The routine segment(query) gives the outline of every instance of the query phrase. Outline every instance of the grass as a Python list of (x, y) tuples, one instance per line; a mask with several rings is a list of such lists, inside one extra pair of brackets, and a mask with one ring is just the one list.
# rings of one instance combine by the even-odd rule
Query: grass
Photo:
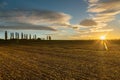
[(7, 41), (5, 42), (1, 42), (0, 47), (0, 80), (119, 80), (120, 78), (120, 45), (119, 41), (109, 41), (107, 42), (108, 48), (109, 50), (106, 51), (101, 43), (101, 41), (20, 41), (16, 43), (14, 42), (16, 41)]

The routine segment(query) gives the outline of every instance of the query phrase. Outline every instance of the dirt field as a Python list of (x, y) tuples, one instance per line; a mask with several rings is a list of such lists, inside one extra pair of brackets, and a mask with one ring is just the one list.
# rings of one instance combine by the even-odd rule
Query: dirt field
[(21, 42), (13, 44), (12, 43), (0, 44), (0, 80), (119, 80), (120, 78), (120, 43), (117, 43), (107, 42), (108, 50), (105, 50), (104, 47), (100, 41), (39, 41), (35, 42)]

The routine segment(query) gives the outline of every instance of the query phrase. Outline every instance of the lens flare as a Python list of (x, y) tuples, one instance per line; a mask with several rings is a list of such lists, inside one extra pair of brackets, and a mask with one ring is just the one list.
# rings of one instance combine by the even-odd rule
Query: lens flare
[(104, 36), (100, 36), (100, 40), (106, 40), (106, 36), (102, 35)]

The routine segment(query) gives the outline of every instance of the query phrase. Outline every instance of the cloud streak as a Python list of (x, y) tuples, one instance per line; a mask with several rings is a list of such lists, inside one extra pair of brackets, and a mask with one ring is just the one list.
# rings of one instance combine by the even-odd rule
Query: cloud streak
[(26, 29), (31, 30), (31, 29), (34, 30), (48, 30), (55, 31), (57, 30), (52, 27), (50, 27), (51, 25), (62, 26), (68, 26), (70, 25), (69, 21), (71, 18), (71, 16), (67, 14), (61, 12), (57, 12), (44, 10), (19, 10), (15, 9), (17, 10), (6, 10), (6, 11), (4, 10), (0, 11), (0, 25), (4, 25), (0, 27), (2, 29), (14, 29), (18, 30), (21, 29), (28, 30)]
[(43, 26), (16, 26), (18, 27), (14, 26), (0, 26), (0, 30), (1, 29), (14, 30), (43, 30), (56, 31), (55, 29), (49, 27)]
[(56, 12), (44, 10), (8, 10), (10, 11), (6, 10), (8, 11), (1, 11), (0, 14), (0, 20), (5, 21), (13, 22), (17, 22), (28, 23), (37, 25), (45, 23), (44, 24), (48, 23), (46, 24), (69, 24), (69, 20), (71, 19), (71, 16), (67, 14), (59, 12)]
[(15, 30), (43, 30), (54, 31), (58, 31), (55, 29), (47, 26), (39, 25), (34, 25), (23, 23), (6, 23), (8, 22), (4, 23), (7, 24), (3, 26), (2, 24), (0, 27), (0, 29)]

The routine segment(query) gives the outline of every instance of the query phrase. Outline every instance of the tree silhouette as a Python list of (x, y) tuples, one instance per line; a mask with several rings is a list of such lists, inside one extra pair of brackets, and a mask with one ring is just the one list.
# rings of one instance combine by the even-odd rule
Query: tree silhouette
[(25, 34), (21, 33), (21, 39), (24, 39), (24, 35)]
[(31, 41), (31, 34), (29, 34), (29, 38)]
[(49, 40), (51, 40), (51, 36), (49, 36)]
[(5, 39), (6, 41), (8, 37), (7, 32), (6, 30), (5, 32)]

